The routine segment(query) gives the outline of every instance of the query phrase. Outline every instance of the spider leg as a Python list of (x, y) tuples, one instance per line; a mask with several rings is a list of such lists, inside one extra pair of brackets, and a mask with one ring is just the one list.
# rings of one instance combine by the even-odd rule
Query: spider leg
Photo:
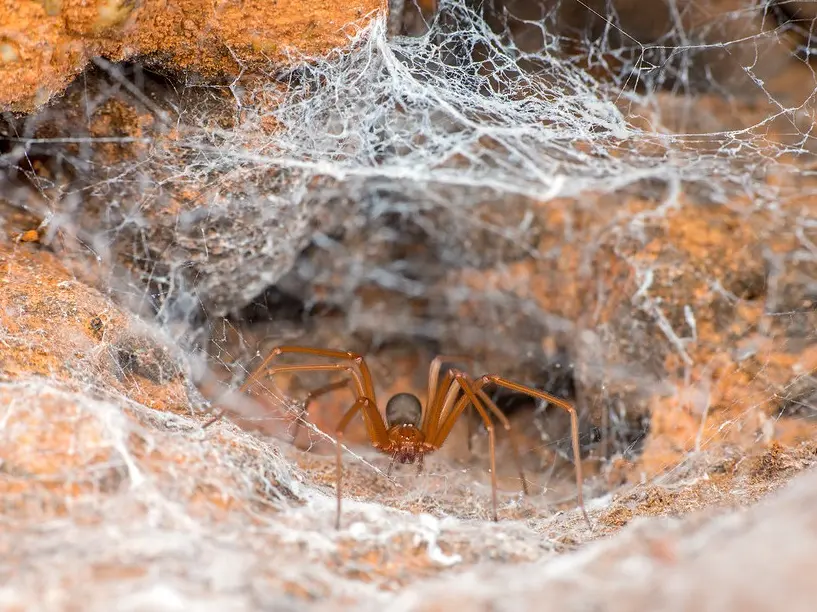
[[(356, 383), (357, 395), (359, 397), (365, 395), (364, 384), (359, 375), (352, 366), (344, 364), (289, 365), (272, 367), (265, 367), (270, 362), (268, 357), (245, 381), (239, 388), (240, 393), (246, 392), (249, 387), (260, 378), (261, 373), (269, 377), (279, 373), (303, 371), (338, 371), (343, 370), (349, 372)], [(207, 428), (222, 418), (226, 414), (226, 410), (221, 410), (202, 426)]]
[(304, 354), (330, 358), (340, 361), (351, 361), (359, 368), (365, 392), (364, 395), (370, 398), (376, 406), (376, 397), (373, 383), (371, 373), (363, 357), (356, 353), (349, 351), (343, 351), (295, 346), (280, 346), (273, 349), (264, 364), (274, 357), (286, 353)]
[(364, 396), (357, 399), (353, 405), (343, 416), (336, 429), (336, 484), (337, 504), (336, 529), (340, 529), (340, 525), (342, 492), (342, 441), (345, 430), (358, 411), (362, 411), (367, 421), (379, 422), (384, 434), (382, 438), (377, 438), (372, 437), (372, 442), (375, 448), (385, 448), (389, 442), (384, 423), (375, 405), (370, 398)]
[(304, 399), (302, 407), (295, 422), (294, 431), (292, 437), (293, 443), (297, 438), (301, 427), (305, 419), (308, 415), (308, 410), (311, 403), (317, 398), (321, 396), (343, 388), (348, 386), (353, 381), (350, 379), (343, 380), (334, 382), (310, 391)]
[(575, 469), (576, 473), (577, 495), (578, 504), (584, 518), (591, 530), (593, 529), (584, 505), (583, 496), (583, 481), (578, 434), (578, 420), (576, 410), (570, 403), (551, 394), (508, 380), (496, 375), (485, 375), (480, 378), (477, 384), (480, 388), (491, 383), (550, 402), (569, 413), (571, 422), (571, 432)]
[(512, 429), (510, 422), (504, 414), (483, 390), (481, 381), (474, 384), (474, 388), (477, 394), (483, 402), (498, 419), (503, 425), (510, 439), (515, 461), (522, 485), (522, 490), (525, 495), (529, 494), (527, 483), (522, 466), (519, 450), (518, 441), (516, 437), (516, 431)]
[[(474, 390), (489, 410), (495, 414), (509, 434), (515, 461), (522, 485), (522, 490), (525, 495), (529, 494), (527, 483), (522, 466), (518, 442), (515, 431), (505, 415), (482, 389), (486, 383), (482, 379), (472, 383)], [(456, 407), (451, 408), (458, 396), (459, 390), (456, 385), (452, 385), (446, 397), (446, 401), (439, 411), (439, 419), (446, 419), (438, 424), (439, 430), (446, 429), (443, 440), (449, 435), (457, 417), (453, 417), (449, 426), (448, 421), (453, 413), (461, 414), (470, 404), (470, 400), (467, 395), (460, 397)], [(468, 421), (469, 428), (468, 439), (468, 449), (471, 450), (471, 422)], [(459, 403), (466, 404), (460, 408)], [(433, 437), (427, 434), (428, 440)], [(441, 435), (438, 430), (437, 436)]]
[(450, 386), (450, 379), (446, 382), (444, 381), (442, 385), (438, 385), (439, 381), (439, 374), (443, 363), (453, 363), (462, 362), (469, 363), (473, 365), (474, 359), (468, 356), (462, 355), (438, 355), (432, 361), (429, 368), (428, 381), (428, 389), (425, 409), (423, 413), (423, 419), (421, 425), (421, 429), (425, 430), (431, 416), (431, 408), (435, 405), (439, 405), (442, 400), (440, 394), (444, 393)]
[[(284, 372), (305, 371), (323, 371), (342, 370), (347, 371), (355, 382), (358, 400), (368, 397), (364, 390), (364, 384), (359, 375), (352, 366), (343, 364), (318, 364), (314, 365), (279, 366), (268, 369), (268, 376)], [(388, 434), (386, 426), (376, 407), (372, 410), (363, 410), (364, 422), (366, 426), (368, 435), (372, 443), (376, 447), (388, 444)], [(377, 406), (372, 398), (368, 398), (372, 405)]]
[(441, 447), (450, 433), (456, 420), (461, 416), (469, 403), (473, 405), (483, 420), (489, 436), (490, 463), (492, 491), (492, 512), (494, 521), (498, 521), (497, 508), (497, 485), (495, 443), (495, 427), (479, 398), (477, 392), (472, 386), (472, 380), (461, 372), (452, 371), (453, 382), (446, 395), (446, 404), (454, 402), (460, 388), (465, 393), (447, 415), (441, 427), (439, 422), (430, 424), (436, 428), (430, 432), (428, 443), (437, 448)]

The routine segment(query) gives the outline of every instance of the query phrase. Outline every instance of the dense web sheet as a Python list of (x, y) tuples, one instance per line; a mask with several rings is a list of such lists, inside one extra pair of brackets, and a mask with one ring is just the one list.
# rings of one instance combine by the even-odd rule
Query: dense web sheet
[[(304, 454), (284, 442), (306, 392), (327, 381), (320, 376), (266, 381), (253, 389), (256, 403), (221, 395), (240, 384), (273, 345), (283, 342), (355, 350), (369, 355), (381, 398), (397, 390), (423, 391), (425, 367), (436, 352), (473, 355), (480, 371), (496, 371), (575, 401), (582, 415), (581, 451), (591, 468), (585, 489), (600, 533), (621, 525), (616, 489), (646, 497), (626, 515), (692, 510), (712, 503), (751, 504), (774, 479), (811, 464), (797, 449), (813, 435), (817, 360), (817, 182), (814, 175), (815, 76), (811, 54), (811, 8), (805, 2), (594, 2), (440, 1), (435, 14), (407, 0), (404, 31), (390, 37), (385, 16), (347, 25), (348, 45), (318, 59), (293, 53), (288, 66), (244, 66), (235, 80), (216, 84), (160, 74), (153, 65), (97, 63), (61, 97), (30, 117), (5, 117), (0, 188), (4, 229), (18, 238), (3, 255), (1, 305), (0, 443), (23, 454), (1, 460), (5, 530), (21, 532), (20, 561), (33, 566), (51, 554), (49, 542), (65, 546), (50, 570), (32, 571), (20, 585), (0, 590), (0, 601), (22, 606), (45, 587), (59, 609), (66, 598), (90, 597), (100, 609), (132, 586), (145, 595), (127, 605), (264, 607), (281, 591), (300, 597), (381, 598), (412, 583), (417, 568), (408, 562), (371, 585), (357, 579), (390, 554), (420, 556), (434, 571), (493, 559), (541, 562), (590, 536), (577, 526), (569, 436), (563, 413), (516, 397), (497, 397), (527, 441), (526, 466), (538, 495), (522, 501), (511, 461), (501, 461), (503, 526), (485, 536), (489, 494), (484, 431), (472, 434), (474, 460), (463, 461), (465, 441), (433, 462), (423, 478), (386, 479), (384, 459), (366, 451), (362, 425), (348, 435), (349, 528), (334, 534), (334, 464), (323, 454), (348, 396), (320, 401), (303, 430)], [(166, 381), (138, 364), (151, 350), (109, 339), (87, 344), (87, 325), (118, 307), (137, 313), (173, 344), (188, 397), (150, 404)], [(65, 354), (111, 354), (118, 365), (105, 375), (51, 362), (30, 379), (20, 373), (50, 350), (53, 336), (66, 342)], [(31, 217), (40, 224), (40, 248), (52, 247), (75, 276), (52, 282), (50, 269), (24, 257)], [(711, 474), (735, 474), (741, 486), (671, 503), (650, 488), (657, 484), (699, 491)], [(52, 434), (68, 427), (56, 454), (76, 461), (53, 472), (32, 457), (54, 452)], [(207, 403), (227, 404), (234, 421), (199, 430)], [(110, 590), (93, 590), (95, 566), (117, 566)], [(89, 307), (58, 283), (80, 283), (100, 301)], [(46, 289), (62, 296), (50, 311), (46, 306)], [(741, 459), (773, 448), (758, 465)], [(82, 547), (104, 533), (108, 547)], [(114, 378), (126, 386), (100, 395)], [(274, 436), (253, 437), (235, 425)], [(310, 567), (289, 565), (300, 554)], [(132, 568), (161, 564), (146, 574)]]

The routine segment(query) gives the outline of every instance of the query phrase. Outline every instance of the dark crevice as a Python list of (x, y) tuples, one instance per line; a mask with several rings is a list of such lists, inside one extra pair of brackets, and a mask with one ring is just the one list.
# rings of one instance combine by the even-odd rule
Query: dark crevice
[(817, 56), (817, 13), (813, 4), (807, 11), (806, 7), (807, 3), (788, 0), (769, 0), (764, 7), (764, 13), (768, 13), (777, 25), (781, 33), (791, 36), (795, 43), (795, 52), (798, 57), (809, 62)]

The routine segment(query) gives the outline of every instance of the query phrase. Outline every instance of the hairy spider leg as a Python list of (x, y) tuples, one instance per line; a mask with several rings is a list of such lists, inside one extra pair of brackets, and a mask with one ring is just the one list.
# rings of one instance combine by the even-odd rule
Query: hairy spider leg
[[(362, 411), (366, 421), (379, 422), (383, 435), (378, 434), (378, 438), (372, 437), (372, 444), (377, 449), (387, 448), (389, 444), (388, 434), (381, 416), (375, 405), (369, 397), (359, 397), (354, 404), (343, 416), (336, 429), (336, 488), (337, 504), (336, 529), (340, 529), (340, 524), (342, 504), (342, 441), (345, 430), (358, 411)], [(379, 432), (380, 428), (374, 428)]]
[(483, 375), (476, 384), (481, 387), (491, 383), (550, 402), (561, 408), (569, 413), (571, 422), (571, 435), (576, 476), (578, 505), (588, 526), (592, 530), (592, 524), (586, 511), (583, 498), (583, 480), (578, 433), (578, 419), (576, 410), (570, 403), (549, 393), (532, 388), (506, 379), (496, 375)]

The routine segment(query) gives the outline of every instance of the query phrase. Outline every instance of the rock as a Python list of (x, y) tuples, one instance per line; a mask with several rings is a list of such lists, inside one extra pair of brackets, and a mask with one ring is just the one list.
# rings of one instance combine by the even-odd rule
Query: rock
[[(319, 610), (377, 605), (406, 610), (434, 609), (449, 604), (521, 609), (546, 601), (561, 609), (603, 604), (613, 610), (647, 606), (656, 609), (769, 609), (773, 602), (798, 611), (814, 599), (810, 582), (800, 580), (797, 568), (807, 567), (814, 525), (805, 509), (814, 505), (814, 472), (809, 472), (749, 511), (744, 510), (814, 463), (814, 443), (791, 449), (775, 443), (759, 453), (714, 464), (709, 460), (677, 471), (661, 485), (624, 488), (589, 505), (595, 531), (589, 532), (576, 509), (555, 513), (538, 492), (525, 499), (510, 491), (500, 494), (500, 522), (489, 521), (490, 496), (476, 469), (464, 470), (445, 456), (430, 456), (424, 477), (398, 468), (390, 480), (382, 473), (389, 458), (345, 453), (343, 527), (335, 532), (334, 456), (295, 449), (279, 439), (244, 432), (226, 421), (206, 430), (189, 381), (192, 362), (162, 342), (162, 335), (68, 273), (44, 244), (0, 245), (0, 331), (0, 514), (3, 520), (0, 601), (5, 608), (68, 610), (81, 600), (84, 609), (255, 609), (269, 606)], [(252, 414), (256, 426), (280, 421), (281, 413)]]
[[(405, 13), (401, 32), (423, 34), (423, 18), (442, 8), (442, 26), (427, 39), (375, 40), (324, 63), (278, 71), (284, 51), (252, 37), (294, 40), (315, 53), (337, 45), (351, 8), (313, 9), (309, 2), (259, 13), (255, 3), (221, 3), (215, 16), (196, 2), (50, 2), (20, 4), (1, 18), (42, 26), (44, 46), (75, 43), (48, 68), (24, 38), (0, 39), (0, 60), (17, 69), (0, 77), (20, 81), (14, 109), (50, 102), (28, 116), (3, 116), (0, 188), (0, 598), (1, 608), (107, 609), (437, 609), (458, 606), (492, 609), (804, 609), (815, 597), (800, 575), (814, 540), (807, 508), (814, 505), (815, 306), (817, 185), (804, 163), (811, 107), (798, 104), (814, 87), (808, 67), (781, 48), (724, 97), (730, 66), (712, 80), (713, 91), (681, 98), (674, 85), (698, 87), (710, 54), (696, 55), (693, 73), (673, 73), (662, 93), (622, 92), (622, 81), (587, 77), (571, 64), (560, 64), (543, 108), (504, 70), (511, 86), (479, 78), (491, 65), (467, 63), (488, 50), (474, 47), (465, 5), (422, 1)], [(496, 474), (489, 473), (486, 425), (466, 414), (420, 475), (372, 449), (364, 423), (355, 421), (344, 438), (341, 530), (334, 530), (339, 482), (332, 435), (354, 395), (343, 389), (310, 405), (307, 423), (295, 428), (305, 394), (328, 381), (319, 372), (264, 378), (245, 393), (228, 393), (280, 342), (359, 351), (371, 366), (380, 406), (397, 391), (425, 395), (429, 363), (436, 353), (465, 353), (469, 373), (494, 372), (564, 397), (579, 408), (584, 489), (593, 530), (578, 512), (567, 413), (516, 394), (494, 395), (519, 436), (530, 495), (523, 496), (507, 433), (498, 427)], [(708, 30), (717, 56), (719, 35), (741, 38), (757, 15), (731, 11)], [(733, 48), (737, 58), (775, 42), (758, 32)], [(663, 22), (648, 18), (636, 32), (661, 44)], [(638, 3), (616, 2), (629, 26), (638, 25)], [(592, 55), (597, 67), (621, 69), (623, 56)], [(490, 522), (492, 478), (499, 482), (499, 522)], [(63, 87), (91, 54), (102, 54), (76, 83)], [(777, 112), (781, 86), (797, 110)], [(753, 80), (792, 62), (769, 85)], [(38, 70), (34, 80), (16, 64), (27, 61)], [(201, 428), (218, 407), (227, 418)], [(746, 82), (762, 101), (744, 98)], [(139, 63), (111, 63), (136, 53)], [(268, 55), (277, 70), (260, 71)]]
[(260, 0), (221, 3), (215, 6), (203, 0), (100, 0), (22, 0), (6, 4), (0, 18), (0, 108), (28, 112), (41, 106), (63, 89), (97, 56), (115, 62), (141, 56), (175, 72), (190, 71), (211, 78), (231, 79), (245, 68), (266, 67), (270, 62), (285, 63), (296, 53), (319, 56), (344, 42), (343, 26), (372, 14), (379, 6), (378, 0), (359, 0), (328, 5), (319, 0), (271, 3)]
[[(288, 272), (297, 256), (317, 231), (329, 231), (350, 206), (342, 201), (322, 202), (309, 196), (305, 185), (315, 181), (311, 176), (235, 157), (209, 154), (216, 132), (236, 123), (229, 101), (208, 102), (209, 95), (198, 89), (175, 91), (162, 79), (148, 77), (144, 89), (155, 104), (121, 91), (114, 80), (99, 72), (90, 74), (83, 83), (70, 86), (61, 99), (42, 112), (9, 121), (0, 127), (7, 136), (43, 138), (45, 142), (11, 150), (12, 171), (0, 176), (0, 185), (9, 204), (52, 220), (47, 236), (59, 232), (88, 247), (98, 259), (119, 269), (115, 276), (129, 275), (132, 282), (148, 290), (132, 308), (151, 311), (169, 321), (200, 320), (203, 311), (215, 317), (239, 310)], [(251, 152), (265, 136), (263, 109), (258, 107), (258, 122), (234, 132), (233, 146)], [(188, 105), (197, 106), (186, 126), (167, 124), (171, 111)], [(93, 109), (85, 108), (83, 100), (92, 94), (97, 102)]]
[(812, 608), (816, 589), (806, 577), (813, 564), (811, 551), (817, 540), (817, 524), (805, 509), (816, 503), (817, 474), (812, 470), (796, 479), (781, 491), (747, 511), (712, 516), (712, 513), (670, 520), (640, 519), (609, 540), (586, 545), (581, 552), (510, 568), (487, 567), (440, 579), (404, 593), (390, 604), (390, 609), (404, 611), (439, 610), (454, 605), (470, 609), (529, 610), (551, 610), (605, 609), (612, 612), (647, 608), (659, 612), (690, 610), (715, 611), (761, 611), (781, 608), (806, 612)]

